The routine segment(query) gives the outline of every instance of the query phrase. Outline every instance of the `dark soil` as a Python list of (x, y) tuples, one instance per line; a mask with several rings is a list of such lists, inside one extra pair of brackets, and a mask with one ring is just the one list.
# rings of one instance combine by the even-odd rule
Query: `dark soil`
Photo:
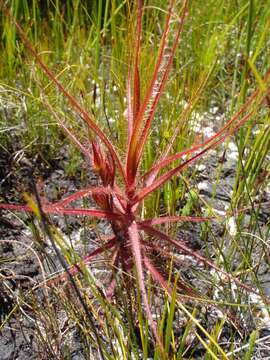
[[(0, 333), (0, 360), (25, 360), (52, 359), (49, 349), (44, 349), (41, 344), (41, 335), (36, 333), (37, 329), (35, 314), (23, 303), (18, 303), (18, 299), (26, 299), (29, 290), (38, 285), (42, 278), (40, 267), (38, 260), (29, 249), (34, 237), (29, 228), (35, 226), (35, 221), (31, 216), (21, 213), (19, 219), (7, 211), (1, 211), (0, 216), (0, 315), (5, 324)], [(68, 162), (67, 149), (63, 148), (61, 153), (52, 161), (44, 161), (44, 157), (38, 156), (30, 160), (24, 155), (19, 160), (13, 156), (17, 150), (12, 149), (7, 151), (0, 149), (0, 195), (3, 202), (14, 203), (23, 202), (22, 191), (33, 193), (32, 182), (28, 180), (30, 175), (39, 188), (40, 193), (50, 201), (56, 200), (86, 185), (96, 181), (95, 177), (82, 162), (74, 176), (65, 176), (65, 169)], [(206, 170), (198, 170), (196, 178), (197, 183), (205, 182), (200, 191), (201, 196), (217, 210), (222, 211), (228, 208), (231, 200), (230, 195), (234, 185), (235, 173), (235, 161), (223, 159), (221, 174), (216, 188), (215, 179), (220, 164), (217, 154), (208, 158), (206, 162), (207, 166)], [(201, 225), (185, 225), (180, 228), (178, 234), (179, 239), (184, 240), (189, 247), (195, 251), (203, 252), (208, 248), (214, 247), (217, 239), (221, 239), (225, 231), (225, 224), (214, 221), (210, 228), (202, 233)], [(84, 353), (84, 347), (76, 327), (69, 341), (60, 352), (63, 360), (86, 360), (91, 359)], [(181, 266), (182, 276), (196, 288), (200, 288), (201, 292), (207, 292), (207, 287), (203, 287), (201, 279), (192, 270), (199, 266), (198, 262), (185, 258)], [(65, 218), (52, 215), (51, 219), (64, 233), (72, 238), (81, 227), (81, 219), (74, 217)], [(33, 247), (40, 256), (49, 250), (51, 262), (47, 269), (59, 268), (59, 263), (56, 257), (48, 248), (48, 244), (43, 244), (43, 250), (36, 243)], [(263, 206), (259, 215), (260, 221), (259, 225), (262, 231), (266, 229), (270, 214), (270, 206)], [(265, 265), (264, 270), (260, 269), (263, 289), (269, 294), (270, 282), (269, 267)], [(81, 250), (87, 252), (96, 235), (90, 231), (87, 236), (92, 240)], [(199, 349), (192, 355), (197, 359), (203, 359), (204, 349)], [(36, 300), (42, 303), (44, 294), (38, 290)], [(270, 203), (270, 194), (265, 194), (262, 202)], [(224, 342), (231, 337), (230, 328), (227, 336), (224, 332)], [(67, 320), (63, 319), (63, 327)], [(247, 219), (247, 232), (249, 224)]]
[[(31, 245), (40, 256), (41, 253), (36, 245), (31, 244), (33, 240), (33, 235), (30, 230), (30, 226), (35, 226), (35, 221), (31, 215), (21, 213), (18, 219), (8, 211), (2, 210), (0, 214), (0, 313), (1, 319), (5, 324), (0, 333), (0, 360), (29, 360), (50, 359), (49, 352), (44, 351), (41, 346), (36, 333), (35, 315), (30, 312), (28, 317), (24, 315), (30, 310), (18, 303), (17, 299), (25, 299), (30, 289), (37, 285), (42, 280), (40, 266), (36, 257), (29, 250)], [(82, 175), (79, 171), (73, 176), (65, 177), (64, 170), (67, 162), (66, 149), (63, 149), (57, 158), (49, 162), (37, 156), (31, 161), (24, 156), (16, 160), (17, 149), (12, 148), (7, 151), (0, 148), (0, 194), (2, 202), (13, 203), (23, 203), (22, 192), (33, 193), (29, 173), (39, 186), (42, 194), (51, 201), (55, 201), (64, 194), (68, 195), (78, 188), (79, 179), (82, 180)], [(51, 219), (58, 227), (67, 232), (73, 231), (79, 228), (80, 220), (72, 217), (65, 221), (63, 218), (56, 217)], [(66, 359), (75, 360), (83, 359), (80, 349), (80, 343), (77, 339), (71, 349), (65, 349)], [(53, 262), (59, 267), (55, 256), (51, 256)], [(39, 292), (37, 300), (42, 301), (42, 292)]]

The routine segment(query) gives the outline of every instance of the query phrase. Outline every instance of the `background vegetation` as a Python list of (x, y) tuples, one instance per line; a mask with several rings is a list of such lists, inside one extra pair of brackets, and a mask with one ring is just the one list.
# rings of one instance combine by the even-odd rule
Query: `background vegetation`
[[(204, 138), (206, 126), (218, 129), (238, 110), (256, 87), (264, 91), (269, 85), (263, 79), (269, 66), (270, 30), (270, 9), (268, 1), (250, 0), (210, 1), (189, 1), (189, 12), (165, 93), (161, 100), (143, 160), (143, 168), (148, 169), (167, 144), (180, 120), (182, 129), (172, 151), (179, 152)], [(48, 0), (44, 2), (11, 0), (7, 3), (42, 59), (64, 85), (96, 119), (107, 136), (116, 141), (121, 157), (125, 157), (126, 129), (126, 91), (129, 57), (132, 52), (132, 43), (136, 17), (133, 2), (116, 0), (81, 1), (77, 0), (62, 1)], [(83, 144), (91, 136), (58, 90), (34, 62), (21, 41), (11, 20), (1, 11), (0, 28), (2, 36), (0, 66), (0, 155), (16, 163), (16, 168), (20, 168), (22, 158), (32, 160), (38, 157), (54, 171), (54, 159), (68, 153), (68, 160), (64, 166), (67, 176), (86, 180), (86, 169), (81, 167), (81, 155), (59, 128), (56, 118), (66, 122)], [(203, 299), (181, 293), (175, 284), (172, 296), (166, 295), (149, 280), (147, 284), (149, 300), (156, 315), (158, 330), (170, 359), (252, 359), (263, 336), (255, 317), (259, 310), (262, 319), (269, 317), (269, 305), (263, 295), (256, 298), (254, 307), (249, 293), (231, 283), (224, 283), (218, 274), (193, 263), (189, 265), (192, 273), (203, 285)], [(234, 182), (229, 205), (221, 220), (224, 227), (223, 233), (217, 236), (209, 222), (200, 225), (199, 232), (204, 244), (203, 253), (223, 269), (264, 294), (260, 276), (262, 268), (267, 272), (269, 265), (269, 219), (261, 221), (269, 198), (269, 159), (270, 137), (269, 107), (254, 104), (254, 117), (234, 137), (238, 157)], [(93, 275), (85, 268), (77, 284), (91, 310), (95, 324), (89, 323), (83, 310), (77, 311), (78, 299), (62, 285), (48, 289), (51, 295), (45, 296), (46, 306), (38, 304), (36, 287), (31, 288), (27, 294), (29, 306), (36, 321), (39, 345), (46, 350), (46, 358), (69, 359), (72, 351), (70, 344), (64, 345), (59, 310), (63, 311), (79, 332), (86, 359), (97, 356), (107, 359), (160, 359), (164, 356), (150, 334), (148, 321), (138, 295), (131, 289), (129, 300), (121, 278), (117, 278), (117, 301), (109, 301), (103, 295)], [(184, 215), (211, 216), (215, 214), (215, 197), (206, 204), (196, 185), (197, 171), (192, 167), (170, 182), (143, 203), (142, 216), (147, 218), (159, 215)], [(156, 60), (167, 8), (162, 0), (144, 1), (143, 36), (140, 69), (142, 84), (148, 82)], [(229, 145), (229, 140), (218, 154), (220, 162), (214, 177), (213, 193), (222, 177), (223, 162)], [(77, 256), (59, 234), (58, 244), (69, 263), (74, 263)], [(171, 278), (180, 272), (172, 260), (160, 260), (160, 265)], [(3, 322), (2, 327), (6, 326), (7, 320), (21, 311), (26, 295), (20, 294), (16, 304)], [(166, 232), (177, 234), (180, 227), (166, 225)], [(84, 222), (85, 227), (96, 227), (101, 224)], [(179, 15), (180, 1), (176, 1), (175, 16)], [(5, 199), (5, 183), (3, 181), (0, 195)], [(97, 345), (94, 328), (98, 329), (100, 341)], [(42, 231), (37, 227), (31, 228), (42, 236)], [(52, 344), (51, 334), (58, 334)], [(141, 88), (143, 97), (147, 88)], [(214, 313), (211, 319), (206, 312)]]

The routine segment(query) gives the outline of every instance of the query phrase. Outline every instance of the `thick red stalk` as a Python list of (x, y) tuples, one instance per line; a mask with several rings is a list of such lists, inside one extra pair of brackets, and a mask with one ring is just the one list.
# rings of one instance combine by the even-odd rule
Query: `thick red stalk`
[(152, 316), (150, 307), (144, 282), (142, 254), (142, 246), (140, 242), (140, 236), (138, 230), (137, 225), (134, 220), (128, 228), (128, 233), (135, 265), (137, 276), (139, 286), (144, 305), (145, 306), (146, 314), (150, 324), (150, 326), (161, 349), (163, 349), (163, 345), (161, 340), (157, 332), (156, 325), (154, 321)]

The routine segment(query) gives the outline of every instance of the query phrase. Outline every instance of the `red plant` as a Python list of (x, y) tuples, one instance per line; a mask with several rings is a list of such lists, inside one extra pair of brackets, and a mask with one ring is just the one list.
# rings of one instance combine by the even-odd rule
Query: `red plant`
[[(109, 220), (113, 234), (111, 239), (84, 258), (85, 263), (89, 262), (96, 256), (110, 249), (114, 255), (114, 264), (128, 273), (135, 271), (140, 291), (151, 327), (158, 342), (162, 346), (161, 341), (158, 337), (147, 298), (144, 276), (144, 268), (148, 270), (154, 279), (170, 293), (170, 287), (166, 280), (151, 261), (149, 254), (153, 249), (165, 253), (158, 243), (153, 244), (147, 240), (147, 235), (163, 241), (224, 274), (239, 285), (248, 290), (249, 288), (230, 275), (219, 269), (211, 262), (187, 247), (182, 241), (176, 240), (154, 227), (164, 223), (183, 221), (190, 221), (197, 222), (210, 220), (205, 218), (184, 217), (178, 216), (167, 216), (144, 220), (140, 220), (140, 206), (145, 198), (161, 187), (184, 169), (203, 156), (210, 149), (221, 143), (224, 139), (233, 134), (250, 119), (254, 112), (251, 105), (255, 102), (262, 104), (270, 90), (263, 94), (260, 90), (255, 90), (237, 113), (221, 128), (219, 132), (207, 140), (179, 153), (169, 156), (179, 130), (176, 128), (171, 140), (162, 155), (153, 166), (141, 175), (142, 169), (141, 162), (145, 146), (159, 101), (166, 85), (183, 28), (188, 9), (188, 0), (183, 1), (181, 13), (174, 36), (173, 44), (169, 46), (169, 34), (172, 24), (174, 0), (170, 0), (166, 21), (159, 47), (159, 51), (152, 76), (143, 99), (141, 97), (141, 86), (139, 69), (143, 11), (143, 0), (137, 0), (137, 13), (136, 36), (134, 43), (134, 50), (130, 63), (127, 84), (127, 129), (128, 133), (125, 162), (123, 163), (114, 146), (92, 117), (62, 85), (52, 72), (43, 62), (28, 40), (19, 24), (15, 22), (19, 34), (23, 42), (48, 77), (63, 94), (73, 108), (85, 122), (96, 138), (88, 147), (80, 143), (71, 131), (64, 124), (60, 124), (64, 130), (85, 156), (91, 159), (93, 170), (99, 175), (102, 186), (88, 188), (80, 190), (58, 202), (42, 204), (42, 211), (46, 214), (53, 214), (80, 215)], [(72, 203), (76, 200), (91, 195), (98, 208), (78, 208), (72, 207)], [(29, 205), (0, 204), (0, 208), (24, 211), (33, 211)], [(69, 269), (72, 274), (76, 274), (78, 267), (74, 266)], [(269, 69), (264, 80), (270, 76)], [(170, 170), (163, 171), (170, 165)], [(161, 169), (164, 173), (159, 176)], [(173, 166), (176, 161), (180, 162)]]

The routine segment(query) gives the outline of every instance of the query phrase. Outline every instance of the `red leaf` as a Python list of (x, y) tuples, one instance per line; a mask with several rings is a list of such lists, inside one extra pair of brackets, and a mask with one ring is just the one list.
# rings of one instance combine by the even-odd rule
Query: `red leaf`
[(163, 73), (162, 78), (158, 87), (155, 94), (153, 103), (151, 105), (141, 136), (138, 142), (137, 155), (136, 162), (137, 160), (137, 167), (138, 167), (143, 151), (149, 132), (153, 120), (154, 114), (161, 96), (165, 87), (173, 62), (173, 61), (178, 44), (179, 44), (180, 36), (182, 32), (185, 18), (187, 14), (187, 1), (185, 1), (183, 6), (182, 15), (180, 19), (180, 23), (174, 41), (171, 52)]
[[(71, 215), (88, 216), (96, 218), (119, 221), (125, 223), (129, 220), (129, 217), (119, 214), (107, 211), (99, 210), (95, 209), (77, 208), (67, 208), (60, 206), (57, 204), (47, 204), (42, 206), (42, 211), (47, 214), (62, 214)], [(0, 208), (10, 210), (30, 212), (34, 212), (28, 205), (12, 204), (0, 204)]]
[(22, 211), (28, 212), (32, 212), (31, 208), (27, 205), (13, 204), (6, 204), (0, 203), (0, 208), (9, 210)]
[[(58, 206), (63, 207), (69, 204), (74, 201), (89, 195), (96, 194), (104, 194), (111, 195), (115, 194), (115, 191), (112, 189), (108, 187), (104, 187), (100, 186), (102, 187), (91, 187), (81, 190), (80, 190), (69, 196), (55, 203), (53, 203), (53, 206)], [(118, 193), (116, 194), (121, 197), (122, 195)]]
[[(134, 122), (134, 130), (129, 144), (126, 169), (127, 169), (127, 176), (128, 182), (132, 184), (134, 180), (144, 147), (146, 141), (156, 108), (165, 85), (172, 65), (173, 60), (183, 26), (183, 22), (186, 15), (187, 1), (184, 2), (183, 9), (183, 14), (180, 20), (180, 25), (175, 37), (175, 38), (171, 53), (168, 60), (164, 72), (162, 69), (162, 64), (164, 60), (164, 54), (170, 27), (170, 22), (172, 11), (173, 1), (171, 1), (161, 42), (159, 55), (157, 60), (152, 78), (143, 103)], [(146, 121), (140, 139), (139, 138), (139, 132), (145, 117), (146, 113)], [(158, 77), (161, 71), (163, 71), (160, 82), (158, 82)], [(149, 110), (146, 109), (150, 106)]]
[(219, 273), (223, 275), (229, 280), (233, 282), (250, 293), (253, 293), (260, 296), (269, 304), (270, 300), (269, 298), (261, 294), (257, 291), (253, 289), (249, 286), (243, 283), (233, 276), (225, 271), (221, 269), (212, 262), (204, 257), (202, 255), (186, 246), (183, 242), (177, 241), (173, 239), (164, 233), (150, 226), (146, 225), (142, 225), (138, 224), (138, 227), (143, 230), (147, 233), (160, 239), (164, 240), (179, 249), (184, 253), (191, 256), (206, 265), (215, 270)]
[(66, 208), (58, 206), (51, 205), (47, 205), (42, 207), (42, 210), (46, 213), (64, 214), (68, 215), (72, 215), (87, 216), (91, 217), (104, 219), (118, 221), (122, 222), (126, 222), (129, 218), (126, 216), (108, 211), (94, 209), (80, 208)]
[[(164, 174), (159, 178), (139, 192), (134, 198), (132, 204), (134, 205), (142, 200), (151, 193), (160, 187), (174, 176), (185, 168), (192, 163), (204, 155), (209, 149), (213, 148), (225, 140), (229, 136), (238, 130), (239, 127), (246, 123), (249, 118), (252, 114), (252, 112), (244, 117), (232, 130), (228, 130), (227, 133), (200, 152), (195, 155), (191, 158), (181, 164), (173, 169)], [(219, 136), (217, 133), (215, 137)]]
[[(145, 256), (144, 259), (144, 263), (146, 267), (150, 272), (154, 280), (162, 286), (167, 292), (171, 297), (172, 294), (172, 290), (169, 286), (167, 281), (166, 280), (160, 273), (156, 268), (151, 262), (149, 258)], [(196, 292), (189, 287), (183, 283), (182, 282), (179, 286), (184, 292), (184, 293), (189, 295), (190, 296), (194, 297), (198, 295)]]
[[(239, 110), (219, 131), (219, 132), (214, 135), (202, 143), (194, 146), (177, 154), (175, 154), (169, 157), (164, 159), (153, 166), (148, 172), (143, 175), (144, 181), (147, 177), (149, 178), (153, 172), (159, 172), (163, 168), (169, 165), (176, 160), (181, 158), (185, 155), (191, 154), (204, 147), (205, 147), (215, 140), (224, 133), (229, 130), (229, 129), (237, 120), (248, 108), (256, 99), (260, 93), (259, 89), (253, 92), (245, 103)], [(265, 74), (264, 81), (265, 81), (269, 78), (270, 74), (270, 67)], [(239, 119), (239, 123), (244, 124), (243, 123), (248, 120), (246, 116), (242, 119), (246, 119), (246, 120), (242, 123)], [(265, 95), (261, 101), (262, 103), (265, 97)], [(145, 182), (149, 183), (148, 179)], [(268, 95), (270, 92), (270, 90), (268, 90)], [(254, 112), (250, 112), (250, 116), (251, 114)], [(154, 177), (151, 179), (154, 180)]]
[[(115, 244), (115, 238), (112, 238), (112, 239), (102, 246), (94, 250), (94, 251), (82, 258), (82, 262), (85, 264), (89, 263), (90, 261), (94, 256), (102, 254), (105, 251), (112, 248)], [(53, 283), (66, 280), (68, 277), (66, 273), (57, 276), (52, 278), (53, 279), (49, 279), (48, 284), (53, 284)], [(74, 276), (81, 271), (78, 263), (69, 267), (69, 271), (72, 276)]]
[(165, 217), (160, 217), (137, 222), (137, 224), (144, 225), (148, 225), (150, 226), (164, 224), (171, 222), (187, 221), (192, 222), (203, 222), (215, 219), (215, 217), (201, 217), (183, 216), (163, 216)]
[(71, 105), (78, 113), (88, 126), (100, 139), (106, 146), (115, 162), (118, 169), (124, 181), (126, 182), (126, 176), (118, 155), (117, 154), (112, 144), (103, 131), (99, 127), (92, 118), (87, 112), (79, 103), (74, 96), (73, 96), (68, 92), (49, 68), (45, 64), (41, 59), (37, 52), (31, 44), (27, 37), (26, 37), (25, 33), (17, 21), (12, 17), (7, 9), (5, 9), (6, 14), (11, 18), (15, 25), (19, 35), (22, 41), (34, 58), (40, 67), (50, 80), (55, 84)]
[(133, 129), (134, 121), (132, 107), (132, 101), (131, 82), (131, 76), (130, 69), (128, 70), (127, 87), (127, 108), (126, 113), (128, 124), (128, 144), (130, 141)]

